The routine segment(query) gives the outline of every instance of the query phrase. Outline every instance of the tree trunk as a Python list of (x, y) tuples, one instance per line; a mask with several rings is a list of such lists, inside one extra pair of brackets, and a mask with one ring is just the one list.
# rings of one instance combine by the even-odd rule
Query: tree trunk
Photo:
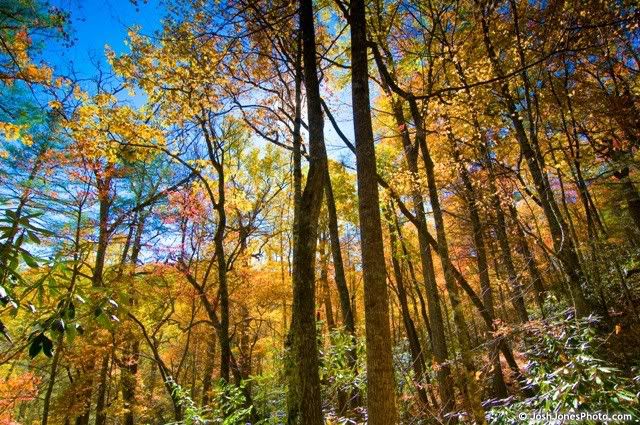
[(392, 346), (389, 323), (389, 301), (386, 283), (386, 272), (379, 205), (375, 151), (370, 106), (367, 48), (367, 35), (364, 0), (350, 0), (351, 51), (352, 71), (352, 100), (356, 156), (362, 262), (365, 293), (365, 316), (367, 353), (368, 411), (370, 425), (388, 425), (397, 423), (398, 418), (395, 400), (395, 383), (392, 359)]
[[(504, 266), (506, 270), (510, 288), (512, 291), (511, 301), (521, 323), (526, 323), (529, 319), (524, 298), (523, 286), (514, 264), (511, 247), (508, 239), (506, 222), (504, 213), (494, 180), (493, 167), (488, 163), (489, 173), (489, 190), (491, 193), (491, 201), (496, 216), (495, 229)], [(491, 161), (488, 157), (486, 161)]]
[(125, 425), (135, 425), (135, 417), (136, 395), (139, 352), (139, 341), (134, 341), (129, 346), (123, 357), (125, 363), (121, 370), (122, 390), (122, 397), (125, 410), (124, 417), (124, 421)]
[(394, 224), (397, 220), (393, 207), (390, 202), (385, 211), (388, 227), (390, 239), (390, 248), (392, 265), (396, 283), (397, 294), (404, 326), (406, 332), (412, 358), (412, 365), (414, 372), (414, 382), (420, 401), (426, 409), (429, 407), (429, 403), (425, 386), (428, 378), (425, 374), (426, 368), (422, 349), (414, 323), (410, 315), (408, 304), (407, 295), (400, 263), (398, 259), (398, 240)]
[(106, 404), (106, 393), (110, 359), (110, 353), (105, 353), (102, 358), (100, 373), (100, 380), (97, 393), (96, 404), (96, 410), (95, 425), (104, 425), (106, 422), (106, 412), (104, 411)]
[[(462, 388), (468, 392), (468, 406), (469, 412), (478, 423), (486, 423), (478, 386), (475, 375), (476, 369), (471, 356), (469, 334), (463, 307), (451, 265), (445, 230), (444, 221), (435, 179), (435, 168), (428, 149), (425, 138), (421, 136), (419, 140), (426, 171), (429, 193), (435, 224), (437, 241), (440, 249), (440, 256), (444, 274), (445, 282), (451, 306), (463, 363), (463, 377)], [(422, 134), (425, 130), (420, 117), (417, 126)], [(419, 115), (414, 113), (414, 120)]]
[[(135, 421), (135, 416), (138, 366), (140, 351), (139, 353), (140, 344), (134, 332), (129, 328), (125, 335), (125, 346), (123, 352), (123, 363), (120, 367), (121, 375), (121, 390), (124, 408), (125, 409), (124, 418), (125, 425), (134, 425)], [(147, 214), (141, 213), (134, 219), (135, 226), (131, 226), (134, 231), (131, 254), (129, 258), (130, 269), (129, 276), (132, 286), (136, 267), (141, 247), (142, 237)], [(122, 258), (123, 265), (120, 270), (122, 272), (127, 261), (126, 251), (129, 246), (126, 246)], [(136, 299), (132, 296), (129, 303), (132, 307), (136, 305)]]
[(297, 236), (294, 241), (292, 318), (290, 335), (291, 361), (291, 368), (289, 372), (288, 424), (323, 425), (319, 372), (319, 358), (316, 334), (315, 307), (315, 263), (319, 213), (322, 202), (327, 168), (324, 139), (322, 110), (316, 64), (316, 52), (313, 4), (312, 0), (300, 0), (299, 19), (302, 36), (304, 79), (307, 97), (307, 110), (309, 133), (309, 169), (306, 182), (300, 201), (299, 216), (295, 221)]
[(108, 245), (109, 235), (108, 222), (112, 199), (110, 192), (111, 190), (111, 182), (110, 178), (104, 179), (96, 176), (97, 183), (99, 204), (99, 217), (98, 240), (94, 269), (92, 277), (92, 283), (94, 287), (100, 287), (104, 285), (103, 278), (103, 274), (106, 257), (106, 252)]
[(326, 250), (327, 241), (326, 234), (323, 234), (320, 238), (319, 250), (320, 254), (320, 282), (322, 294), (322, 300), (325, 310), (325, 318), (328, 332), (331, 333), (336, 327), (333, 311), (333, 308), (330, 290), (328, 282), (328, 258), (329, 254)]
[(544, 316), (544, 307), (545, 292), (544, 281), (541, 273), (537, 265), (535, 257), (531, 250), (518, 220), (517, 211), (515, 207), (511, 204), (510, 208), (511, 218), (515, 227), (518, 241), (518, 245), (526, 263), (532, 284), (536, 294), (536, 301), (541, 312)]
[[(92, 287), (99, 288), (104, 286), (104, 282), (103, 277), (109, 238), (109, 216), (112, 202), (111, 187), (111, 179), (101, 177), (96, 174), (96, 182), (98, 191), (99, 209), (98, 241), (92, 280)], [(89, 382), (86, 391), (82, 391), (85, 399), (86, 411), (81, 414), (76, 420), (77, 425), (88, 425), (90, 414), (91, 401), (93, 389), (93, 374), (96, 368), (97, 359), (90, 359), (89, 366), (86, 373), (89, 377)], [(96, 415), (96, 423), (100, 420), (97, 413)], [(98, 396), (97, 403), (102, 402)], [(101, 380), (100, 385), (104, 384)], [(102, 365), (104, 366), (104, 359)]]
[[(465, 195), (469, 210), (469, 214), (472, 227), (474, 245), (476, 252), (476, 259), (483, 298), (484, 305), (489, 314), (493, 317), (495, 317), (493, 293), (491, 285), (483, 230), (476, 199), (475, 191), (465, 164), (461, 159), (456, 140), (453, 137), (452, 133), (449, 133), (453, 146), (454, 160), (458, 165), (459, 171), (465, 190)], [(489, 330), (491, 341), (489, 341), (489, 355), (492, 366), (492, 373), (491, 392), (493, 397), (501, 399), (507, 397), (507, 389), (505, 383), (499, 356), (498, 340), (493, 340), (492, 331), (494, 330), (492, 326)]]
[(628, 167), (624, 167), (621, 171), (614, 173), (614, 176), (620, 181), (623, 194), (627, 203), (629, 213), (638, 230), (640, 231), (640, 195), (629, 176), (629, 171)]
[[(346, 331), (351, 337), (351, 345), (347, 352), (347, 366), (356, 373), (357, 357), (355, 343), (355, 322), (348, 289), (340, 245), (336, 206), (330, 176), (327, 169), (325, 185), (325, 195), (327, 204), (328, 216), (328, 224), (332, 258), (334, 269), (334, 278), (339, 295), (342, 323)], [(355, 385), (349, 397), (341, 391), (338, 396), (339, 400), (338, 405), (339, 414), (344, 415), (350, 406), (355, 407), (360, 404), (360, 398), (357, 389)]]
[(64, 334), (61, 334), (58, 339), (57, 344), (54, 355), (52, 361), (49, 380), (45, 394), (43, 405), (43, 414), (41, 424), (46, 425), (48, 424), (48, 417), (49, 413), (52, 394), (55, 384), (57, 371), (63, 346), (63, 340)]
[(343, 323), (347, 332), (355, 337), (355, 322), (351, 306), (349, 290), (347, 286), (340, 245), (336, 206), (330, 177), (327, 171), (325, 186), (325, 194), (327, 203), (329, 236), (331, 245), (331, 251), (334, 269), (334, 277), (339, 296), (341, 312)]
[(208, 343), (206, 345), (206, 356), (204, 372), (203, 378), (202, 397), (202, 402), (201, 404), (204, 408), (208, 406), (210, 399), (210, 394), (212, 387), (212, 380), (215, 363), (216, 339), (215, 333), (212, 332), (209, 339)]

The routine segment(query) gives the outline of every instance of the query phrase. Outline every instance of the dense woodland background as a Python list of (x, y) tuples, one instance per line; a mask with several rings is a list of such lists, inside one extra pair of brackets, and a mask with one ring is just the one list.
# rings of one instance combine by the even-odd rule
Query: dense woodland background
[(521, 412), (625, 412), (640, 420), (640, 196), (637, 185), (640, 168), (640, 12), (633, 0), (298, 0), (166, 0), (160, 32), (130, 28), (126, 53), (105, 49), (109, 64), (88, 80), (49, 66), (51, 42), (74, 48), (69, 12), (36, 0), (0, 0), (0, 424), (344, 424), (531, 423)]

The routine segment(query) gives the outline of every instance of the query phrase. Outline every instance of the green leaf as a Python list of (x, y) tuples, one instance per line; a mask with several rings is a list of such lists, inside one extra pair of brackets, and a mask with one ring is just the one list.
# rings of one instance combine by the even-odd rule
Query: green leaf
[(57, 290), (57, 285), (58, 287), (56, 280), (51, 276), (50, 275), (47, 279), (47, 284), (50, 290)]
[(105, 314), (101, 314), (96, 317), (96, 322), (102, 327), (108, 329), (113, 329), (113, 324)]
[(67, 338), (67, 342), (68, 344), (72, 344), (77, 334), (76, 328), (73, 326), (69, 326), (66, 331), (65, 334)]
[(37, 244), (41, 244), (41, 240), (38, 237), (35, 232), (28, 230), (27, 233), (29, 237), (33, 242)]
[(69, 320), (74, 319), (76, 315), (76, 309), (74, 303), (71, 301), (69, 301), (68, 305), (65, 311), (65, 317)]
[(37, 262), (35, 260), (30, 254), (26, 252), (22, 252), (22, 257), (27, 265), (32, 268), (38, 268), (39, 266)]
[(8, 267), (9, 267), (10, 270), (15, 271), (17, 268), (19, 263), (17, 257), (12, 257)]

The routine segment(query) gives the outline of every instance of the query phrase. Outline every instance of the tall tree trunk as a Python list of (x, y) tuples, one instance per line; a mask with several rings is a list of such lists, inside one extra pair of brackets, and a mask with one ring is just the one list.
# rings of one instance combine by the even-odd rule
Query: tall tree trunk
[(389, 323), (389, 301), (386, 283), (386, 272), (379, 205), (375, 151), (370, 106), (367, 48), (367, 35), (364, 0), (350, 0), (351, 53), (352, 69), (352, 99), (354, 130), (356, 146), (356, 160), (362, 259), (364, 286), (367, 359), (367, 375), (368, 389), (367, 393), (369, 424), (374, 425), (387, 425), (397, 423), (398, 419), (395, 396), (395, 383), (392, 359), (392, 344)]
[(307, 110), (309, 133), (309, 169), (304, 189), (300, 201), (299, 216), (295, 221), (297, 236), (294, 242), (292, 323), (290, 335), (291, 363), (288, 402), (288, 424), (322, 425), (323, 419), (321, 400), (319, 372), (319, 358), (316, 334), (315, 309), (315, 262), (318, 231), (318, 221), (323, 195), (327, 168), (324, 138), (322, 109), (316, 63), (316, 50), (313, 5), (312, 0), (300, 0), (299, 19), (302, 36), (304, 79), (307, 97)]
[[(120, 367), (121, 375), (121, 390), (124, 408), (125, 408), (124, 419), (125, 425), (135, 425), (135, 419), (137, 379), (140, 343), (132, 329), (129, 329), (125, 334), (125, 346), (123, 352), (122, 363)], [(142, 243), (142, 236), (144, 231), (145, 221), (147, 214), (139, 213), (134, 221), (135, 226), (132, 226), (133, 233), (131, 254), (129, 258), (130, 269), (128, 276), (132, 285), (134, 285), (134, 281), (135, 268), (137, 264)], [(122, 273), (127, 260), (126, 250), (122, 257), (123, 267), (120, 268)], [(136, 299), (132, 296), (130, 300), (130, 306), (136, 306)]]
[(225, 212), (219, 212), (219, 221), (215, 239), (215, 248), (218, 266), (218, 272), (220, 308), (220, 330), (219, 334), (220, 344), (220, 376), (226, 383), (230, 382), (231, 343), (229, 331), (229, 301), (227, 277), (227, 268), (224, 247), (224, 229), (226, 221)]
[(384, 209), (390, 237), (391, 260), (396, 283), (397, 294), (404, 326), (406, 332), (412, 359), (412, 365), (414, 372), (414, 383), (421, 403), (428, 409), (429, 404), (425, 384), (428, 378), (425, 374), (426, 368), (422, 349), (414, 323), (409, 311), (407, 296), (407, 292), (404, 284), (404, 280), (400, 263), (398, 258), (399, 254), (398, 250), (399, 246), (395, 225), (397, 218), (392, 204), (391, 203)]
[[(480, 423), (486, 422), (480, 398), (479, 388), (475, 378), (476, 369), (471, 356), (469, 334), (462, 302), (452, 270), (445, 230), (444, 221), (435, 178), (435, 168), (425, 138), (425, 128), (421, 116), (417, 122), (417, 131), (424, 134), (419, 137), (419, 141), (425, 167), (430, 200), (434, 217), (437, 241), (440, 248), (440, 256), (444, 274), (445, 282), (451, 306), (463, 363), (463, 375), (462, 388), (468, 392), (468, 408), (474, 419)], [(419, 116), (419, 112), (414, 111), (414, 120)], [(411, 108), (417, 110), (416, 105)]]
[(125, 363), (121, 369), (122, 390), (122, 397), (125, 410), (124, 417), (124, 421), (125, 425), (135, 425), (135, 419), (136, 396), (137, 382), (137, 378), (139, 355), (139, 341), (133, 341), (128, 347), (124, 355), (123, 359)]
[(210, 393), (212, 388), (213, 374), (215, 363), (215, 354), (217, 342), (216, 339), (216, 334), (212, 332), (207, 342), (205, 350), (207, 354), (206, 356), (203, 379), (202, 396), (202, 401), (201, 405), (204, 407), (208, 406), (210, 399)]
[(227, 223), (226, 206), (226, 194), (224, 149), (221, 143), (207, 127), (205, 122), (201, 120), (201, 126), (206, 143), (209, 160), (217, 175), (217, 200), (211, 199), (218, 220), (214, 237), (214, 251), (217, 264), (218, 290), (217, 296), (219, 300), (220, 314), (219, 327), (217, 331), (220, 345), (220, 378), (226, 383), (230, 383), (231, 353), (231, 339), (229, 331), (229, 304), (227, 259), (224, 244)]
[(640, 229), (640, 195), (629, 175), (630, 173), (628, 167), (624, 167), (620, 170), (615, 172), (614, 176), (620, 181), (622, 192), (627, 203), (629, 213), (639, 231)]
[[(451, 132), (449, 132), (450, 138), (453, 144), (454, 161), (458, 164), (459, 171), (465, 190), (465, 195), (469, 210), (469, 215), (472, 226), (473, 238), (480, 283), (485, 308), (492, 317), (495, 317), (493, 294), (489, 273), (489, 265), (487, 259), (486, 248), (484, 238), (484, 233), (480, 217), (475, 192), (466, 164), (462, 161), (456, 141)], [(507, 389), (505, 383), (499, 356), (499, 348), (498, 341), (494, 339), (490, 333), (489, 355), (492, 366), (492, 396), (496, 398), (505, 398), (507, 395)], [(491, 334), (494, 328), (489, 328)]]
[(529, 319), (524, 298), (524, 292), (520, 277), (515, 268), (512, 252), (507, 232), (507, 227), (504, 212), (495, 182), (495, 175), (491, 164), (491, 160), (487, 155), (487, 167), (489, 170), (489, 190), (491, 193), (491, 201), (495, 214), (496, 220), (494, 228), (496, 232), (504, 267), (506, 270), (508, 279), (512, 294), (511, 298), (513, 306), (521, 323), (526, 323)]
[[(98, 242), (96, 250), (96, 254), (92, 279), (92, 286), (95, 288), (100, 288), (104, 286), (104, 270), (109, 238), (109, 216), (112, 202), (111, 187), (111, 177), (104, 178), (96, 174), (99, 205)], [(86, 409), (76, 420), (77, 425), (88, 425), (90, 416), (91, 405), (91, 401), (93, 390), (93, 373), (95, 372), (97, 359), (91, 359), (85, 374), (89, 375), (87, 388), (82, 395), (85, 400)], [(99, 396), (96, 403), (101, 403)], [(98, 413), (95, 420), (98, 421)]]
[(105, 425), (107, 417), (105, 412), (106, 402), (106, 398), (107, 384), (109, 368), (111, 353), (103, 354), (100, 371), (100, 379), (98, 387), (96, 402), (96, 410), (95, 425)]
[(103, 274), (105, 263), (109, 237), (108, 221), (112, 202), (112, 197), (110, 193), (111, 189), (111, 179), (96, 177), (97, 181), (99, 205), (98, 240), (93, 276), (92, 274), (92, 283), (94, 287), (100, 287), (104, 285), (103, 278)]
[[(349, 290), (347, 284), (340, 244), (339, 233), (336, 208), (332, 185), (328, 169), (327, 171), (325, 185), (325, 195), (327, 204), (328, 216), (328, 224), (332, 258), (334, 269), (334, 278), (339, 295), (342, 323), (346, 332), (351, 336), (350, 347), (347, 351), (347, 365), (355, 374), (356, 370), (357, 357), (355, 343), (356, 345), (355, 322), (351, 302)], [(348, 395), (341, 391), (338, 396), (339, 399), (338, 406), (340, 414), (344, 415), (349, 407), (357, 407), (360, 403), (360, 399), (357, 388), (354, 386), (352, 393)]]
[(329, 236), (331, 245), (331, 251), (334, 270), (334, 278), (339, 296), (342, 319), (346, 331), (355, 337), (355, 322), (351, 306), (349, 290), (347, 285), (339, 238), (339, 232), (337, 218), (337, 213), (331, 180), (328, 172), (326, 173), (325, 194), (327, 203)]
[(319, 278), (322, 294), (322, 300), (325, 310), (325, 316), (328, 332), (330, 333), (335, 330), (336, 326), (333, 311), (333, 305), (328, 280), (328, 258), (329, 254), (326, 249), (327, 247), (327, 237), (325, 233), (320, 238), (319, 248), (320, 258), (320, 278)]
[(512, 205), (509, 206), (511, 217), (516, 230), (519, 249), (521, 252), (527, 265), (528, 270), (530, 277), (536, 296), (536, 301), (541, 312), (544, 316), (544, 308), (545, 290), (543, 277), (537, 265), (535, 257), (530, 248), (519, 222), (516, 207)]

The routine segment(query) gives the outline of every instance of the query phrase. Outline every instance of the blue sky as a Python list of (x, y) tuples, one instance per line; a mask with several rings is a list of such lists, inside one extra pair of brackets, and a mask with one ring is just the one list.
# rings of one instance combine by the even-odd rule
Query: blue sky
[(160, 28), (161, 20), (165, 13), (165, 9), (161, 4), (161, 0), (138, 1), (136, 6), (129, 0), (50, 0), (51, 5), (58, 7), (70, 13), (70, 23), (71, 37), (75, 43), (69, 48), (58, 43), (47, 48), (45, 53), (48, 62), (52, 64), (61, 72), (69, 71), (71, 63), (79, 78), (87, 78), (96, 75), (96, 63), (106, 69), (104, 50), (106, 43), (117, 52), (122, 52), (126, 47), (124, 43), (127, 33), (127, 29), (135, 25), (141, 26), (143, 33), (149, 34)]

